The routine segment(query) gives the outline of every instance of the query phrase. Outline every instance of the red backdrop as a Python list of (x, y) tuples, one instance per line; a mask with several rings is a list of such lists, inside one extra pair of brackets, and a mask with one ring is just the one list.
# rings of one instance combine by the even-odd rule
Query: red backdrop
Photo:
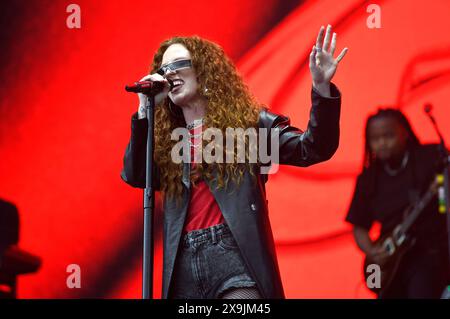
[[(373, 297), (363, 286), (361, 269), (362, 257), (352, 240), (349, 226), (343, 221), (351, 198), (355, 177), (361, 166), (363, 146), (363, 127), (366, 116), (379, 105), (397, 105), (405, 111), (423, 143), (438, 140), (422, 111), (423, 103), (433, 103), (439, 124), (449, 140), (449, 112), (445, 102), (449, 100), (450, 41), (445, 31), (450, 29), (448, 1), (377, 1), (381, 8), (381, 29), (369, 29), (366, 24), (368, 5), (373, 1), (341, 0), (302, 1), (250, 0), (171, 2), (135, 1), (75, 1), (81, 7), (81, 29), (66, 28), (68, 1), (37, 1), (32, 9), (23, 7), (25, 17), (14, 31), (15, 37), (9, 48), (10, 56), (4, 74), (1, 103), (0, 136), (0, 196), (18, 205), (21, 221), (20, 247), (41, 256), (44, 264), (38, 273), (21, 277), (19, 281), (19, 298), (67, 298), (88, 297), (139, 298), (141, 290), (141, 217), (142, 192), (123, 183), (119, 177), (124, 149), (129, 137), (131, 115), (137, 108), (137, 97), (123, 91), (124, 84), (146, 75), (153, 54), (161, 41), (174, 35), (199, 35), (219, 43), (235, 62), (257, 98), (274, 110), (290, 116), (293, 124), (304, 128), (308, 119), (311, 83), (306, 62), (320, 25), (332, 24), (338, 34), (338, 52), (346, 45), (350, 49), (339, 68), (334, 80), (343, 94), (341, 142), (338, 151), (330, 161), (308, 168), (281, 167), (280, 172), (269, 177), (268, 188), (270, 212), (284, 286), (288, 298), (344, 298)], [(66, 266), (77, 263), (81, 268), (81, 289), (69, 289), (66, 285)], [(155, 296), (160, 297), (161, 279), (161, 241), (158, 233), (155, 266)]]

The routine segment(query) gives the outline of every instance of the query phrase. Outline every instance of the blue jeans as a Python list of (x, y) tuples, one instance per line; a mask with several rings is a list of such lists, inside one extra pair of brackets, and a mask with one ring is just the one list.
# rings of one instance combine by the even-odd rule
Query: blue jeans
[(256, 287), (256, 283), (251, 277), (241, 256), (238, 246), (226, 224), (220, 224), (208, 228), (189, 232), (183, 237), (175, 264), (171, 287), (168, 298), (175, 299), (213, 299), (220, 298), (223, 293), (231, 288)]

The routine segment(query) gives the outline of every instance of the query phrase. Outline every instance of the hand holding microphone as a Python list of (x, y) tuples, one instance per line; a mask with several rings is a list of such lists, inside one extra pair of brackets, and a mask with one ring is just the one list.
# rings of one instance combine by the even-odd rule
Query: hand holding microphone
[(147, 95), (154, 94), (155, 101), (155, 105), (157, 105), (166, 97), (173, 85), (170, 80), (166, 79), (159, 74), (155, 73), (156, 74), (147, 75), (143, 77), (140, 81), (135, 83), (132, 85), (128, 85), (125, 89), (129, 92), (133, 92), (138, 94), (139, 99), (138, 118), (141, 119), (146, 117), (146, 107), (148, 103), (148, 99)]

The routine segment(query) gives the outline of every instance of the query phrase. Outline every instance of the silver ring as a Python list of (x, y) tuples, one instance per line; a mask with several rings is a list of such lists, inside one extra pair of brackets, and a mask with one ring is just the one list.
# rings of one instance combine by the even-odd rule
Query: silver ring
[(322, 50), (322, 48), (320, 47), (316, 47), (316, 51), (319, 52), (323, 51)]

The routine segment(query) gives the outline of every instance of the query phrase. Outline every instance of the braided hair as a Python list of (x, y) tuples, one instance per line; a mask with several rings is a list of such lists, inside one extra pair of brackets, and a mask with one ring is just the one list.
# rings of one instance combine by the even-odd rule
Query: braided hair
[(369, 169), (375, 162), (375, 158), (370, 148), (369, 138), (368, 133), (371, 122), (376, 119), (385, 118), (391, 118), (393, 119), (406, 130), (407, 134), (408, 134), (407, 149), (410, 149), (419, 145), (420, 143), (410, 124), (410, 123), (406, 117), (400, 110), (392, 108), (379, 108), (376, 113), (369, 116), (366, 122), (365, 131), (365, 145), (364, 160), (363, 164), (365, 169)]

